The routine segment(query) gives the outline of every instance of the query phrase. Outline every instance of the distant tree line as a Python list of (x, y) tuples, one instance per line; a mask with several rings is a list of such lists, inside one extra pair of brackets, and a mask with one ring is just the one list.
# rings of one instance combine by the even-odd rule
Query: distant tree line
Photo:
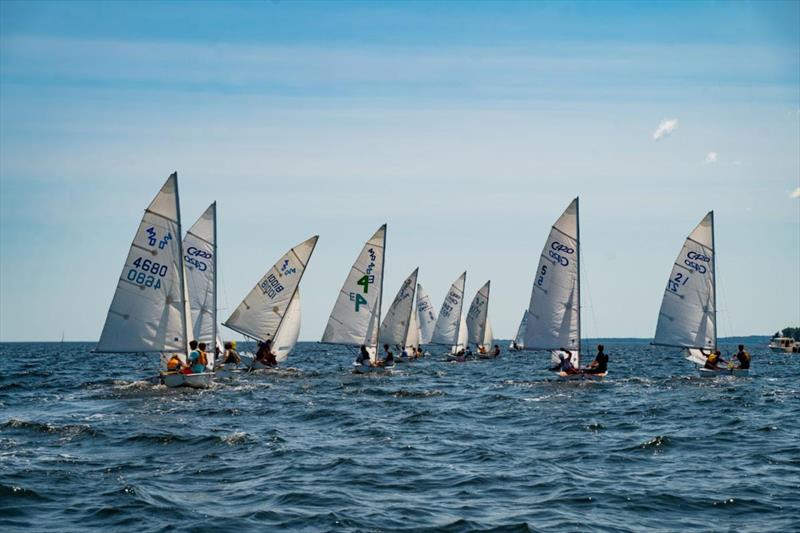
[(787, 327), (780, 331), (776, 332), (773, 336), (773, 338), (782, 337), (780, 336), (792, 338), (795, 340), (800, 341), (800, 327)]

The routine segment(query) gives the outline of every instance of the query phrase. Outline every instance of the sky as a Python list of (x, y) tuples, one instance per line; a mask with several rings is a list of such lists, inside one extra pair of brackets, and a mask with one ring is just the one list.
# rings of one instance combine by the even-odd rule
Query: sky
[(419, 279), (438, 307), (452, 281), (466, 269), (468, 301), (486, 280), (492, 279), (490, 314), (496, 338), (511, 338), (529, 301), (534, 272), (550, 226), (576, 195), (581, 202), (583, 336), (652, 338), (666, 281), (685, 237), (710, 209), (715, 211), (720, 336), (767, 334), (800, 322), (800, 2), (284, 2), (0, 2), (0, 341), (98, 339), (131, 240), (144, 210), (171, 171), (179, 171), (183, 221), (187, 228), (216, 199), (219, 217), (220, 317), (225, 318), (265, 272), (290, 247), (318, 233), (321, 237), (304, 279), (302, 340), (319, 340), (339, 290), (361, 246), (383, 222), (388, 222), (384, 303), (387, 307), (408, 274), (419, 265)]

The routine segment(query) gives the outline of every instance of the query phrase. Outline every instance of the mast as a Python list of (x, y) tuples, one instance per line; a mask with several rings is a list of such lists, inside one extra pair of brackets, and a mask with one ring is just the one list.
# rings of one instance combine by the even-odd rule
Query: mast
[[(179, 268), (181, 293), (181, 305), (183, 310), (184, 316), (182, 321), (183, 325), (184, 344), (186, 349), (186, 353), (189, 354), (189, 340), (187, 323), (186, 310), (187, 302), (185, 268), (183, 260), (181, 256), (180, 261), (181, 268)], [(178, 249), (182, 256), (183, 252), (183, 242), (179, 193), (179, 189), (177, 175), (177, 171), (173, 172), (175, 178), (175, 192), (177, 212), (177, 221), (178, 229), (177, 233)]]
[(578, 340), (577, 367), (580, 367), (581, 339), (581, 292), (580, 288), (581, 270), (581, 262), (580, 257), (581, 251), (580, 228), (579, 201), (579, 197), (576, 197), (576, 241), (577, 239), (576, 253), (578, 262), (577, 275), (577, 282), (578, 318), (577, 322)]
[(383, 287), (385, 275), (385, 258), (386, 244), (387, 224), (384, 222), (384, 238), (382, 250), (382, 264), (381, 281), (381, 285), (379, 294), (377, 312), (378, 312), (377, 321), (377, 326), (375, 351), (375, 358), (378, 359), (378, 351), (380, 340), (381, 314), (382, 306)]
[(214, 214), (213, 225), (214, 229), (213, 234), (213, 258), (214, 262), (213, 297), (213, 337), (212, 341), (215, 348), (214, 353), (216, 358), (216, 351), (218, 335), (217, 307), (218, 303), (217, 283), (218, 273), (217, 242), (217, 220), (216, 201), (213, 202)]
[(713, 345), (714, 343), (713, 349), (717, 349), (717, 301), (716, 278), (716, 264), (717, 260), (716, 253), (714, 219), (714, 212), (710, 210), (711, 222), (712, 259), (712, 289), (713, 293), (712, 297), (714, 330)]

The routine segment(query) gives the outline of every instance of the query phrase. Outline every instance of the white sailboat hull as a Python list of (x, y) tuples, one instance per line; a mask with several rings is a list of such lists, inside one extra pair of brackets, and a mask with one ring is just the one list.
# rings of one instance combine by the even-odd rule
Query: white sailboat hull
[(192, 374), (170, 373), (161, 375), (163, 384), (169, 388), (175, 388), (185, 386), (193, 388), (205, 389), (210, 387), (213, 381), (215, 373), (210, 373)]

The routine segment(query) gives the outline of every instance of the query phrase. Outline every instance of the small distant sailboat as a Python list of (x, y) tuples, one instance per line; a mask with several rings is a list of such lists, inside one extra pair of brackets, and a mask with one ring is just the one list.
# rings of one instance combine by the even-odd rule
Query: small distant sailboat
[[(318, 241), (318, 236), (314, 236), (292, 248), (274, 264), (249, 293), (223, 324), (227, 327), (252, 339), (263, 342), (272, 339), (272, 350), (278, 363), (285, 361), (297, 342), (301, 322), (299, 285)], [(269, 368), (256, 360), (251, 364), (254, 369)]]
[[(523, 340), (525, 350), (550, 350), (553, 364), (559, 364), (560, 349), (568, 350), (573, 367), (580, 368), (581, 335), (580, 304), (580, 254), (579, 201), (576, 197), (552, 227), (542, 252), (534, 280)], [(607, 373), (568, 375), (561, 373), (561, 377), (570, 378), (603, 378)]]
[(431, 340), (431, 343), (450, 347), (451, 354), (456, 354), (461, 350), (465, 348), (468, 340), (468, 333), (465, 318), (462, 313), (466, 275), (465, 271), (452, 284), (445, 298), (439, 313)]
[(416, 268), (403, 283), (388, 311), (382, 323), (380, 331), (379, 345), (387, 344), (391, 346), (396, 346), (402, 353), (394, 359), (398, 362), (408, 361), (410, 357), (403, 357), (402, 350), (411, 355), (411, 349), (419, 345), (419, 331), (416, 320), (416, 315), (414, 307), (414, 300), (417, 284), (418, 268)]
[[(172, 173), (146, 210), (131, 244), (95, 353), (177, 353), (185, 356), (188, 351), (188, 340), (190, 314), (186, 291), (177, 173)], [(189, 385), (203, 387), (210, 382), (210, 377), (197, 377)]]
[(475, 344), (479, 354), (482, 351), (488, 353), (491, 348), (492, 337), (491, 325), (488, 319), (488, 311), (490, 291), (490, 281), (487, 281), (478, 291), (472, 301), (466, 316), (466, 320), (468, 335), (468, 342)]
[(386, 237), (386, 224), (383, 224), (366, 243), (353, 265), (336, 300), (323, 335), (321, 342), (354, 346), (358, 348), (365, 346), (369, 354), (370, 365), (354, 363), (354, 372), (359, 373), (383, 370), (391, 367), (377, 366), (378, 341), (380, 334), (381, 313)]
[(528, 315), (528, 309), (524, 310), (522, 318), (516, 334), (512, 342), (509, 346), (510, 349), (516, 351), (520, 351), (524, 349), (524, 337), (525, 331), (527, 327)]
[(437, 320), (437, 316), (430, 297), (420, 284), (417, 284), (417, 320), (420, 332), (419, 344), (430, 344)]
[(716, 283), (714, 232), (714, 214), (711, 210), (695, 228), (687, 238), (673, 266), (663, 297), (653, 344), (686, 349), (686, 359), (698, 365), (701, 375), (714, 375), (721, 372), (740, 373), (745, 374), (749, 371), (730, 368), (721, 368), (717, 370), (704, 369), (706, 357), (701, 350), (712, 351), (717, 348)]

